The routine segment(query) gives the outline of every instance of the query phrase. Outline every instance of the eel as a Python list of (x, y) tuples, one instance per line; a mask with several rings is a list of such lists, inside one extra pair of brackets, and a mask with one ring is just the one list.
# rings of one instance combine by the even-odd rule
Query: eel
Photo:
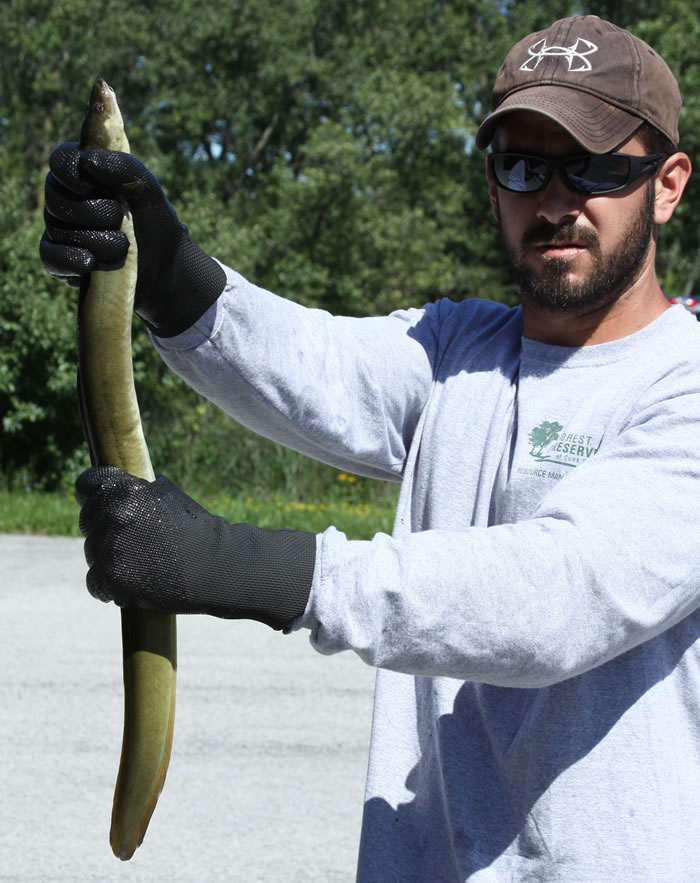
[[(123, 268), (107, 271), (93, 270), (81, 283), (78, 313), (78, 393), (82, 424), (93, 465), (113, 465), (151, 482), (155, 477), (144, 437), (134, 385), (131, 343), (132, 316), (137, 274), (137, 251), (132, 219), (126, 203), (121, 228), (131, 243)], [(138, 609), (121, 609), (124, 694), (124, 724), (121, 756), (114, 796), (109, 842), (116, 857), (128, 861), (141, 843), (165, 780), (171, 752), (174, 718), (176, 667), (176, 621), (173, 615)], [(130, 152), (129, 145), (114, 90), (101, 78), (93, 86), (80, 135), (81, 146)]]

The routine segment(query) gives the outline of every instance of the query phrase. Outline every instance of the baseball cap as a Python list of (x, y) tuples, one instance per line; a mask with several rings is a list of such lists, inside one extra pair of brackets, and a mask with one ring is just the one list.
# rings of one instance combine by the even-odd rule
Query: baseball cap
[(503, 116), (517, 110), (535, 111), (552, 119), (562, 126), (590, 153), (607, 153), (627, 140), (645, 120), (678, 145), (678, 120), (682, 103), (677, 81), (667, 64), (656, 51), (628, 31), (593, 15), (561, 18), (546, 29), (532, 34), (519, 41), (507, 55), (498, 72), (492, 94), (491, 111), (477, 131), (476, 146), (484, 150), (492, 140), (497, 126)]

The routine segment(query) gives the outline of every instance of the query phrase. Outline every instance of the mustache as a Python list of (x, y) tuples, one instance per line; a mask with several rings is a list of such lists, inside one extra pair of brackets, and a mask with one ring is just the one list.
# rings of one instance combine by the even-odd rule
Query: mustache
[(558, 225), (547, 222), (543, 222), (536, 227), (531, 228), (522, 237), (522, 248), (544, 242), (559, 243), (576, 241), (587, 247), (597, 247), (599, 243), (599, 238), (596, 232), (591, 228), (579, 226), (574, 223), (567, 223)]

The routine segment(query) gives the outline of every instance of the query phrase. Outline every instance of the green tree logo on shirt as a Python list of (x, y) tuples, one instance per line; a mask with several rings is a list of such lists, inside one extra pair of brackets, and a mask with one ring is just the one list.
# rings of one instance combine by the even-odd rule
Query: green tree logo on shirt
[(535, 457), (540, 457), (545, 447), (558, 438), (563, 426), (557, 422), (545, 421), (538, 426), (532, 429), (528, 437), (528, 440), (532, 448), (530, 454)]

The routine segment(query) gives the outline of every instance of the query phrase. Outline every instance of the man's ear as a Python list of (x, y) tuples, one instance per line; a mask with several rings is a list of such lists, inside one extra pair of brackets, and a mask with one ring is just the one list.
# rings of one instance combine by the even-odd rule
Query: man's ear
[(692, 170), (691, 161), (685, 153), (678, 152), (668, 157), (657, 172), (655, 183), (656, 192), (655, 197), (655, 212), (654, 219), (657, 224), (664, 224), (670, 220), (681, 197)]

